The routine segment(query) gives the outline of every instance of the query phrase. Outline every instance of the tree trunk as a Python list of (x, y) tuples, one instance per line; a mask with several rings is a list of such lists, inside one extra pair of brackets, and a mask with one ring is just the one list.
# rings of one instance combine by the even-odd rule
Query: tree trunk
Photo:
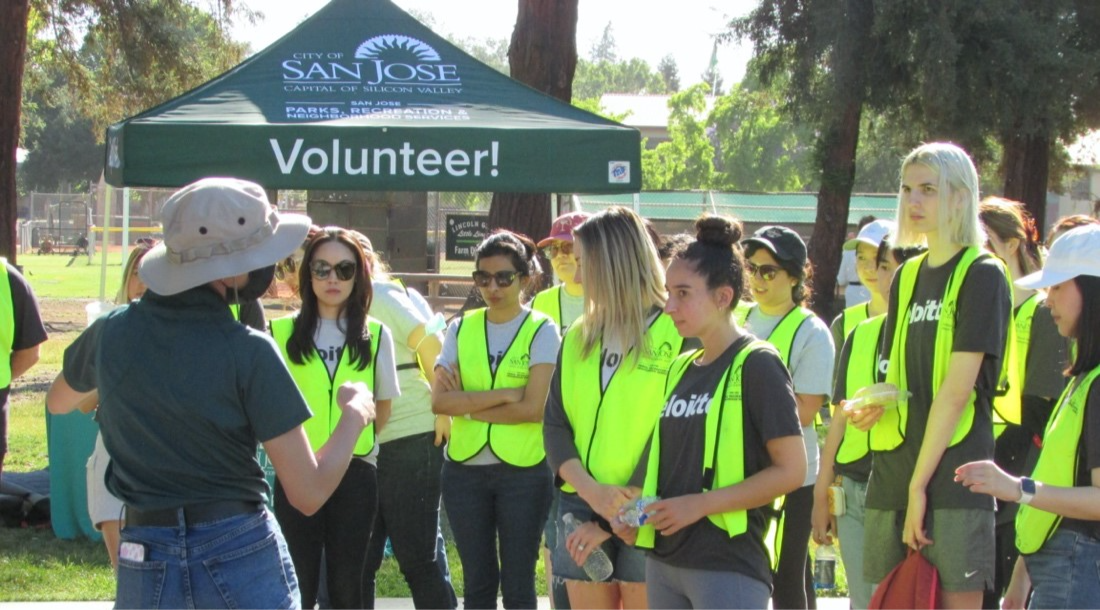
[(849, 99), (835, 121), (822, 136), (819, 145), (822, 162), (822, 179), (812, 240), (809, 245), (809, 257), (813, 267), (813, 298), (812, 307), (817, 314), (827, 321), (837, 314), (835, 304), (836, 280), (841, 260), (842, 248), (847, 230), (852, 187), (854, 182), (856, 150), (858, 143), (863, 99)]
[(1051, 145), (1049, 136), (1010, 134), (1002, 137), (1003, 152), (1002, 171), (1004, 178), (1003, 196), (1023, 203), (1034, 219), (1041, 238), (1045, 238), (1046, 230), (1049, 224), (1046, 217), (1046, 198), (1047, 194)]
[[(577, 61), (576, 42), (576, 29), (579, 0), (519, 0), (517, 20), (509, 49), (510, 74), (513, 78), (535, 89), (568, 103), (571, 99), (573, 79)], [(526, 234), (536, 241), (549, 233), (551, 223), (550, 212), (550, 195), (543, 193), (494, 193), (490, 209), (489, 222), (491, 228), (501, 227)]]
[(834, 72), (834, 109), (826, 116), (817, 145), (822, 171), (817, 211), (809, 255), (814, 270), (812, 308), (820, 316), (829, 321), (837, 313), (835, 305), (836, 279), (840, 264), (843, 244), (847, 230), (851, 194), (854, 181), (856, 153), (859, 139), (861, 114), (866, 93), (866, 60), (874, 13), (871, 0), (848, 0), (846, 4), (844, 34), (836, 42), (836, 65), (844, 67)]
[(20, 131), (20, 114), (29, 0), (6, 0), (0, 4), (0, 23), (7, 24), (0, 30), (0, 255), (7, 257), (12, 264), (16, 263), (15, 233), (17, 214), (16, 157)]

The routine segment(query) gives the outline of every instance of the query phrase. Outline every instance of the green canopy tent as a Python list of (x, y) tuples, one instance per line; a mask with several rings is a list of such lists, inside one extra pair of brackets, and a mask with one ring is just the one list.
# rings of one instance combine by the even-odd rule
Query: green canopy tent
[(179, 186), (205, 176), (228, 175), (249, 179), (272, 189), (632, 193), (640, 190), (640, 132), (568, 105), (513, 80), (470, 57), (387, 0), (334, 0), (284, 37), (230, 71), (177, 98), (107, 128), (106, 181), (113, 186)]

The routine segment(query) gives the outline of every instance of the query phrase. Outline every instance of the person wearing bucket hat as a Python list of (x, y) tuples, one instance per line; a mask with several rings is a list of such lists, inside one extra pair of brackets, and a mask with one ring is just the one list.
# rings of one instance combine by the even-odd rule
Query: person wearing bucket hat
[(885, 380), (896, 388), (898, 399), (887, 404), (868, 405), (848, 414), (853, 425), (868, 432), (873, 464), (868, 484), (864, 520), (864, 575), (869, 583), (878, 583), (912, 551), (920, 551), (939, 571), (946, 608), (976, 608), (982, 603), (983, 591), (992, 587), (994, 575), (994, 501), (970, 493), (952, 482), (954, 469), (965, 462), (993, 457), (992, 397), (1001, 390), (1002, 359), (1008, 352), (1012, 293), (1002, 261), (981, 249), (986, 240), (979, 218), (979, 184), (977, 171), (967, 152), (952, 143), (935, 142), (916, 147), (903, 160), (897, 209), (899, 246), (927, 244), (929, 251), (905, 262), (895, 274), (880, 353), (889, 355)]
[(738, 310), (747, 331), (774, 345), (791, 373), (807, 457), (806, 475), (802, 487), (786, 495), (781, 504), (776, 537), (769, 537), (775, 571), (773, 601), (776, 608), (815, 608), (815, 596), (807, 549), (810, 537), (814, 486), (818, 470), (818, 446), (815, 422), (830, 393), (835, 359), (835, 347), (828, 326), (804, 305), (808, 298), (811, 273), (805, 242), (795, 231), (783, 226), (765, 226), (743, 241), (750, 289), (755, 302), (750, 308)]
[(1100, 584), (1095, 567), (1100, 564), (1100, 441), (1100, 384), (1093, 383), (1100, 374), (1100, 226), (1084, 226), (1068, 231), (1053, 243), (1045, 268), (1015, 281), (1019, 287), (1047, 290), (1046, 302), (1061, 335), (1076, 341), (1075, 355), (1065, 373), (1069, 380), (1048, 423), (1038, 460), (1030, 477), (1020, 477), (1007, 473), (990, 460), (970, 462), (956, 469), (955, 480), (976, 494), (987, 494), (1007, 503), (1020, 503), (1016, 519), (1016, 545), (1022, 556), (1017, 560), (1004, 598), (1004, 608), (1024, 608), (1031, 591), (1030, 608), (1100, 608)]
[(249, 296), (256, 273), (288, 255), (301, 242), (309, 226), (307, 217), (273, 212), (260, 185), (229, 178), (207, 178), (180, 189), (166, 202), (162, 213), (165, 242), (149, 250), (138, 274), (149, 289), (142, 298), (96, 320), (65, 351), (63, 369), (46, 396), (51, 413), (88, 410), (96, 405), (104, 443), (112, 459), (106, 474), (107, 489), (127, 505), (119, 559), (116, 607), (298, 607), (300, 603), (295, 573), (279, 527), (265, 507), (269, 490), (257, 457), (257, 444), (262, 442), (294, 506), (308, 514), (321, 507), (343, 477), (359, 434), (374, 417), (374, 402), (364, 384), (347, 384), (337, 391), (342, 415), (328, 443), (314, 455), (302, 425), (311, 414), (270, 337), (235, 322), (226, 304)]

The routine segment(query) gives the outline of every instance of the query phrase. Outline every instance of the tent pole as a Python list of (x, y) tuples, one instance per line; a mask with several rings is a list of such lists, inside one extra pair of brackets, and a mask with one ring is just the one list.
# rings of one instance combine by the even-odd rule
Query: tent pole
[(130, 213), (131, 190), (129, 187), (125, 187), (123, 191), (122, 249), (122, 254), (120, 264), (124, 265), (127, 259), (130, 241), (129, 237), (130, 219)]
[(640, 200), (640, 193), (634, 193), (632, 197), (633, 205), (633, 211), (641, 217)]
[(114, 190), (109, 184), (106, 189), (106, 196), (104, 200), (103, 225), (102, 229), (101, 252), (100, 258), (101, 262), (99, 300), (101, 303), (106, 302), (106, 285), (107, 263), (109, 240), (109, 233), (111, 222), (111, 214), (114, 194)]

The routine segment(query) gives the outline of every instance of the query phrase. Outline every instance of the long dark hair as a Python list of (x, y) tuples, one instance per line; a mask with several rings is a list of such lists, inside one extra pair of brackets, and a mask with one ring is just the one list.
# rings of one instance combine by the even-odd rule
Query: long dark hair
[(337, 242), (347, 247), (353, 254), (357, 268), (352, 291), (342, 310), (347, 326), (344, 330), (346, 335), (345, 349), (349, 349), (349, 359), (358, 371), (364, 370), (370, 363), (373, 339), (370, 335), (367, 320), (373, 293), (364, 253), (353, 233), (338, 227), (325, 227), (315, 234), (306, 244), (302, 263), (299, 269), (299, 289), (302, 301), (301, 310), (295, 318), (293, 331), (287, 343), (287, 351), (291, 361), (297, 364), (304, 364), (315, 355), (314, 337), (319, 323), (317, 297), (312, 288), (311, 265), (316, 250), (322, 245), (329, 242)]
[(1081, 293), (1082, 306), (1076, 327), (1076, 356), (1070, 368), (1066, 371), (1066, 375), (1075, 376), (1088, 372), (1100, 365), (1100, 277), (1080, 275), (1072, 279)]

